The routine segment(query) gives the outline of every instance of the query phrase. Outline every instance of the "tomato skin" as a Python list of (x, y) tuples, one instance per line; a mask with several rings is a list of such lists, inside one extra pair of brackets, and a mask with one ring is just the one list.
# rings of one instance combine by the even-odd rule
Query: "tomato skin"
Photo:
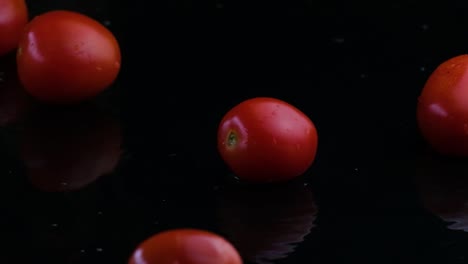
[(57, 10), (48, 12), (36, 17), (29, 22), (20, 41), (17, 56), (18, 75), (25, 89), (34, 97), (42, 101), (53, 103), (75, 103), (94, 97), (111, 85), (115, 80), (120, 70), (121, 56), (119, 44), (113, 34), (96, 20), (82, 14), (70, 11)]
[(461, 55), (452, 58), (440, 64), (430, 76), (425, 85), (418, 100), (417, 111), (417, 120), (422, 135), (431, 146), (438, 152), (445, 155), (458, 156), (468, 156), (468, 55)]
[(28, 11), (27, 6), (24, 0), (0, 0), (0, 56), (5, 55), (15, 50), (18, 46), (19, 41), (25, 27), (28, 21)]
[(154, 235), (141, 243), (134, 251), (129, 261), (129, 264), (171, 264), (175, 263), (182, 264), (242, 264), (242, 260), (237, 251), (229, 242), (220, 236), (207, 231), (194, 229), (175, 229), (162, 232)]
[(312, 164), (316, 155), (318, 140), (316, 127), (310, 119), (302, 112), (290, 104), (276, 98), (258, 97), (243, 101), (225, 114), (218, 128), (218, 150), (222, 158), (239, 179), (251, 182), (277, 182), (290, 180), (303, 174)]

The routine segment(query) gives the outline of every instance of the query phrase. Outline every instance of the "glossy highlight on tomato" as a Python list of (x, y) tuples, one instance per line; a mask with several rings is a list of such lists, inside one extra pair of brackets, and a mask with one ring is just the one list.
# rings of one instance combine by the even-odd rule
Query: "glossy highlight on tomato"
[(156, 234), (141, 243), (134, 251), (129, 261), (129, 264), (223, 264), (242, 264), (242, 260), (236, 249), (226, 240), (222, 237), (209, 231), (194, 229), (173, 229)]
[(0, 57), (15, 50), (18, 46), (18, 44), (24, 28), (28, 21), (28, 13), (27, 6), (24, 0), (0, 0)]
[(120, 70), (121, 60), (120, 46), (112, 32), (95, 20), (83, 14), (71, 11), (57, 10), (44, 13), (31, 20), (26, 27), (19, 43), (17, 54), (17, 65), (19, 77), (23, 85), (30, 95), (42, 101), (53, 103), (74, 103), (93, 98), (111, 85), (117, 77)]
[(227, 112), (221, 121), (218, 130), (218, 151), (223, 159), (238, 178), (250, 182), (278, 182), (290, 180), (303, 174), (312, 164), (315, 159), (318, 141), (317, 130), (311, 119), (293, 105), (275, 98), (259, 97), (245, 100)]
[(459, 55), (448, 60), (440, 64), (430, 76), (426, 82), (418, 101), (417, 110), (417, 120), (422, 135), (431, 146), (438, 152), (445, 155), (458, 156), (468, 156), (468, 55)]

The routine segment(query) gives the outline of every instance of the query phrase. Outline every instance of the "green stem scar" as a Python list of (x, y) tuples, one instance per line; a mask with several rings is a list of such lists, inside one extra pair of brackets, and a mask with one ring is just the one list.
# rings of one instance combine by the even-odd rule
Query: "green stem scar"
[(235, 132), (234, 131), (230, 131), (227, 138), (227, 146), (230, 147), (234, 147), (237, 143), (238, 139)]

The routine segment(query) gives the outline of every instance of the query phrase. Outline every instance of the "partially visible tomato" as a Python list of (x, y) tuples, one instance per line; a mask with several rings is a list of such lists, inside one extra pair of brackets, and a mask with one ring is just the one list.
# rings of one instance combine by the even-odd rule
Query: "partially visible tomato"
[(468, 156), (468, 55), (461, 55), (452, 58), (440, 64), (430, 76), (425, 85), (419, 98), (417, 109), (417, 119), (421, 133), (430, 145), (437, 151), (443, 154), (461, 156)]
[(22, 125), (19, 136), (20, 146), (20, 155), (23, 160), (29, 181), (34, 187), (42, 191), (53, 192), (74, 191), (84, 188), (102, 176), (109, 174), (114, 170), (120, 160), (122, 136), (120, 122), (108, 113), (93, 105), (81, 105), (73, 108), (51, 108), (39, 107), (32, 109)]
[(27, 6), (24, 0), (0, 0), (0, 56), (4, 55), (15, 50), (18, 46), (19, 41), (24, 28), (28, 21), (28, 13)]
[(155, 235), (142, 242), (134, 251), (129, 261), (129, 264), (223, 264), (242, 264), (242, 260), (236, 249), (226, 240), (222, 237), (218, 235), (208, 231), (193, 229), (175, 229), (162, 232)]
[(97, 95), (110, 86), (115, 80), (120, 70), (121, 60), (120, 46), (112, 32), (95, 20), (85, 15), (75, 12), (58, 10), (45, 13), (36, 17), (27, 25), (20, 41), (17, 53), (17, 64), (19, 77), (26, 90), (33, 96), (42, 101), (54, 103), (74, 103), (89, 99)]
[(316, 155), (318, 140), (316, 128), (312, 121), (302, 112), (294, 106), (279, 99), (263, 97), (258, 97), (247, 100), (239, 104), (226, 113), (218, 128), (218, 150), (223, 159), (236, 175), (241, 179), (252, 182), (276, 182), (290, 180), (303, 174), (312, 164)]

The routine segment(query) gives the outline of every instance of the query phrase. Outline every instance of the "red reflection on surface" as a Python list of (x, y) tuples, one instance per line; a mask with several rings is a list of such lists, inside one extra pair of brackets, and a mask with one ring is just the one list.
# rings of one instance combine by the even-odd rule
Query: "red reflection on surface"
[(290, 185), (262, 187), (258, 186), (239, 186), (221, 191), (218, 207), (218, 211), (222, 231), (238, 250), (243, 257), (258, 264), (275, 263), (275, 260), (287, 257), (313, 228), (318, 210), (312, 193), (309, 187), (301, 183), (295, 183)]
[(20, 136), (21, 155), (27, 168), (28, 176), (32, 185), (41, 190), (55, 192), (76, 190), (82, 188), (95, 181), (101, 176), (111, 173), (119, 162), (121, 151), (121, 144), (122, 138), (120, 124), (115, 118), (93, 105), (89, 105), (64, 109), (62, 108), (34, 109), (33, 113), (29, 116), (21, 129)]
[(16, 73), (14, 61), (8, 60), (2, 58), (2, 62), (0, 64), (0, 126), (5, 126), (13, 123), (17, 121), (26, 114), (28, 107), (29, 99), (26, 92), (21, 85), (18, 78)]
[(447, 158), (439, 156), (435, 156), (427, 154), (419, 159), (415, 181), (419, 192), (420, 198), (425, 208), (445, 221), (448, 221), (448, 229), (468, 231), (468, 165), (466, 161)]

